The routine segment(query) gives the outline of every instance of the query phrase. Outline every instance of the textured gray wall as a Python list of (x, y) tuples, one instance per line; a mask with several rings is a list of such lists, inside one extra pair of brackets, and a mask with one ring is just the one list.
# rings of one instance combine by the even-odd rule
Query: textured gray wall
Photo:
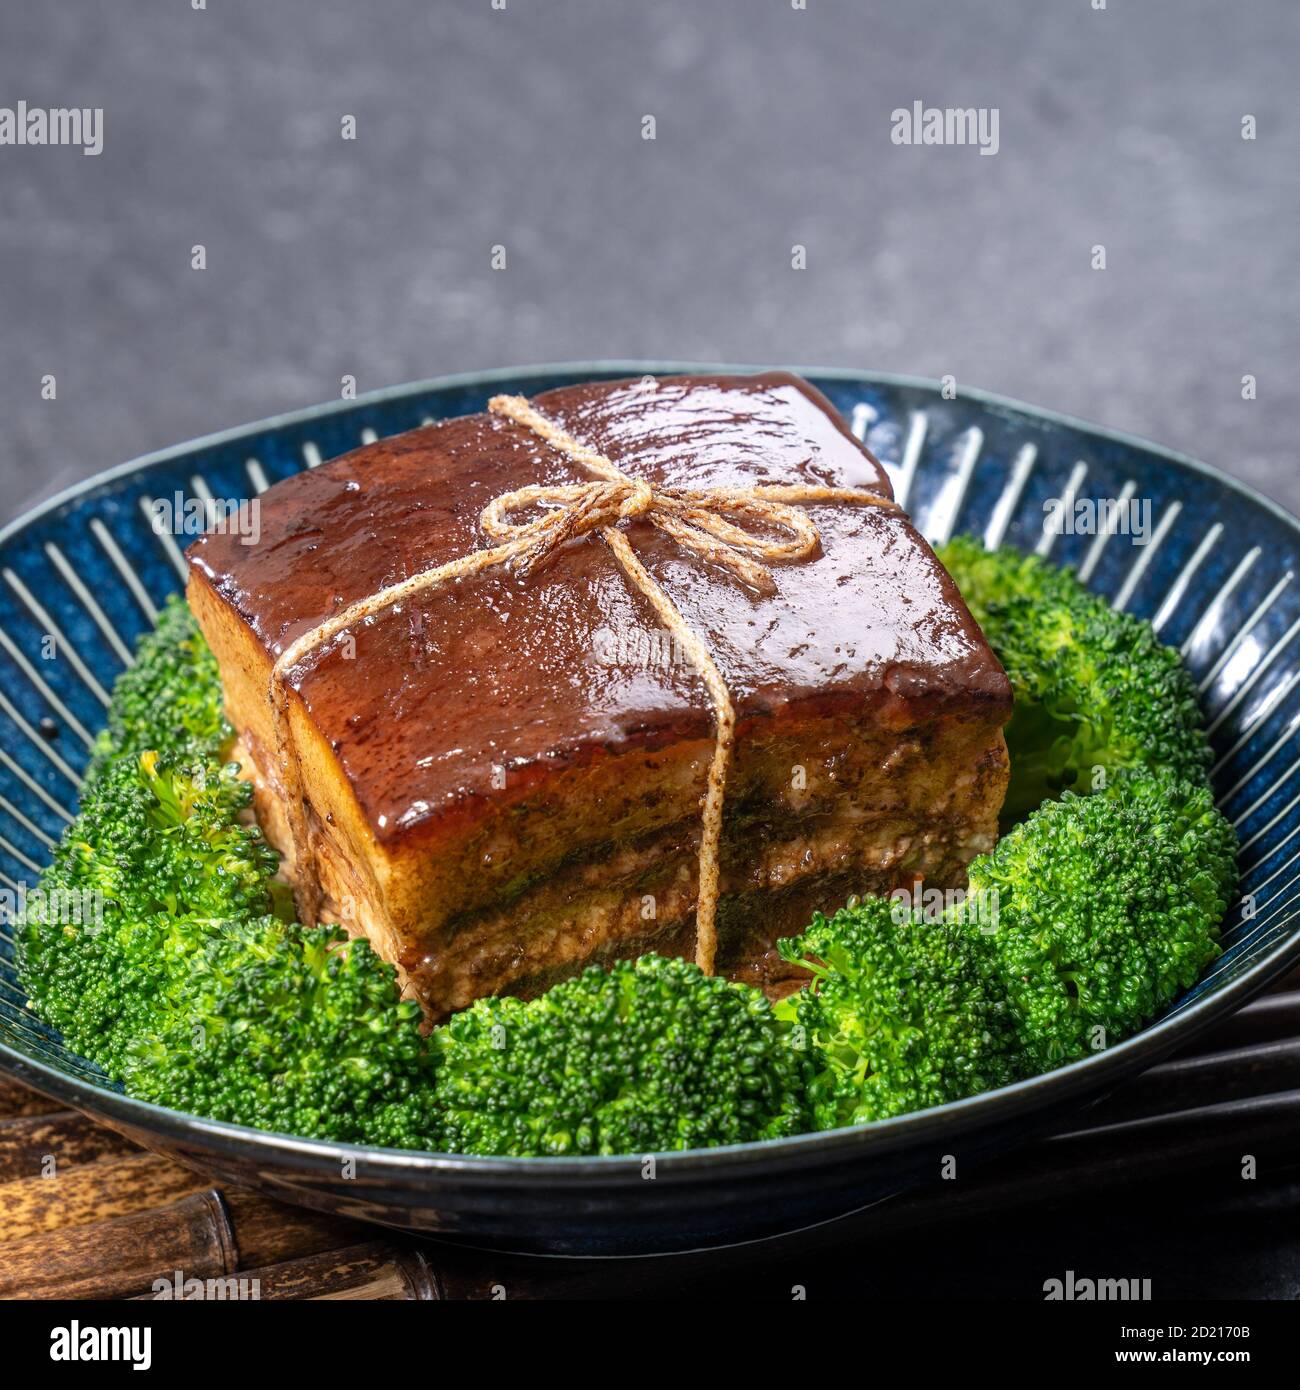
[[(572, 0), (384, 0), (213, 0), (199, 13), (185, 0), (0, 0), (0, 104), (103, 106), (106, 148), (97, 159), (71, 149), (0, 148), (0, 518), (75, 477), (185, 438), (336, 396), (345, 372), (365, 389), (456, 370), (560, 359), (637, 356), (849, 365), (955, 378), (1148, 436), (1228, 468), (1298, 510), (1296, 363), (1300, 318), (1296, 265), (1300, 116), (1294, 96), (1300, 5), (1284, 0), (1094, 0), (806, 0)], [(890, 111), (914, 102), (1000, 108), (1000, 152), (891, 145)], [(791, 244), (807, 245), (808, 270), (790, 269)], [(1258, 376), (1258, 401), (1240, 399), (1244, 373)], [(492, 244), (507, 246), (508, 270), (490, 269)], [(208, 269), (190, 270), (192, 244), (207, 246)], [(57, 400), (40, 399), (43, 374), (57, 375)], [(1106, 245), (1108, 269), (1090, 269), (1093, 244)], [(1240, 139), (1245, 113), (1258, 118), (1258, 140)], [(641, 139), (642, 115), (657, 116), (657, 140)], [(345, 112), (358, 119), (354, 143), (339, 134)]]

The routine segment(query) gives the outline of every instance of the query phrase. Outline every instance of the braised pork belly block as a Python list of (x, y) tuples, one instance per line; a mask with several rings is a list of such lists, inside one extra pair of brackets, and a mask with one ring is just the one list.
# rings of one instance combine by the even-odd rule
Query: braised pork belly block
[[(316, 874), (333, 917), (369, 938), (435, 1018), (491, 993), (533, 993), (590, 963), (651, 951), (693, 954), (702, 800), (714, 744), (713, 710), (702, 677), (596, 533), (565, 545), (544, 570), (524, 580), (495, 568), (374, 614), (327, 641), (288, 671), (288, 710), (315, 862), (288, 864), (290, 874)], [(849, 895), (915, 885), (961, 887), (969, 858), (992, 847), (1009, 768), (1001, 729), (1012, 709), (1009, 683), (946, 573), (901, 510), (821, 502), (805, 509), (821, 535), (821, 552), (805, 562), (772, 565), (776, 592), (760, 596), (641, 518), (621, 523), (634, 551), (708, 649), (725, 681), (738, 717), (719, 849), (718, 971), (778, 991), (791, 976), (773, 945)], [(269, 692), (271, 666), (288, 645), (331, 615), (399, 580), (487, 546), (479, 513), (494, 498), (527, 485), (584, 482), (590, 475), (523, 425), (484, 413), (438, 423), (373, 444), (275, 485), (262, 496), (258, 543), (230, 532), (204, 535), (190, 549), (189, 601), (220, 664), (228, 708), (268, 837), (288, 852), (285, 786)], [(661, 485), (827, 484), (892, 496), (886, 473), (821, 396), (792, 375), (771, 374), (588, 384), (544, 393), (532, 402), (547, 418), (633, 476)]]

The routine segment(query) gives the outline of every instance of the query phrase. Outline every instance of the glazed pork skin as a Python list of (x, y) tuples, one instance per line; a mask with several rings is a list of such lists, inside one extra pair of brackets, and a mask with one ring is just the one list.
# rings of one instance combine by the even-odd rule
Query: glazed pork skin
[[(496, 570), (378, 614), (310, 655), (291, 672), (289, 707), (322, 885), (343, 925), (366, 934), (435, 1018), (488, 993), (532, 992), (588, 963), (653, 949), (691, 955), (702, 791), (713, 744), (711, 707), (695, 668), (666, 651), (656, 616), (603, 544), (592, 537), (567, 548), (526, 584)], [(873, 507), (810, 506), (824, 543), (820, 557), (775, 568), (776, 594), (759, 598), (640, 521), (626, 527), (635, 550), (715, 656), (739, 715), (724, 820), (718, 968), (775, 989), (787, 978), (771, 943), (853, 891), (876, 892), (915, 881), (959, 887), (969, 858), (992, 844), (1008, 771), (1001, 727), (1010, 713), (1011, 689), (947, 576), (905, 516)], [(491, 498), (527, 484), (582, 481), (574, 465), (519, 426), (485, 415), (450, 420), (366, 447), (264, 493), (258, 545), (214, 533), (191, 547), (190, 603), (220, 663), (228, 708), (256, 778), (258, 816), (278, 847), (288, 845), (268, 693), (271, 664), (283, 648), (330, 613), (396, 580), (484, 545), (477, 515)], [(538, 397), (537, 407), (632, 474), (685, 485), (810, 481), (890, 493), (886, 475), (820, 396), (793, 377), (675, 378), (568, 388)]]

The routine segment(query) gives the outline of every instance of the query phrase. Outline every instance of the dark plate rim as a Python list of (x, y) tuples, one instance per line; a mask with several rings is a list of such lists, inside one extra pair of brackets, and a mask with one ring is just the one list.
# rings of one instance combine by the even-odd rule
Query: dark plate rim
[[(1241, 974), (1103, 1053), (965, 1100), (868, 1124), (765, 1141), (655, 1154), (656, 1169), (675, 1179), (715, 1178), (718, 1167), (780, 1169), (807, 1168), (815, 1162), (887, 1153), (992, 1126), (1020, 1114), (1098, 1092), (1183, 1045), (1300, 960), (1300, 931), (1293, 927)], [(256, 1161), (291, 1157), (320, 1172), (336, 1172), (340, 1155), (357, 1160), (358, 1174), (449, 1178), (493, 1187), (505, 1179), (582, 1186), (597, 1181), (640, 1184), (644, 1155), (549, 1158), (470, 1157), (307, 1139), (226, 1123), (163, 1108), (77, 1079), (0, 1041), (0, 1065), (44, 1093), (126, 1126), (181, 1144), (205, 1141)], [(446, 375), (284, 413), (143, 455), (61, 490), (0, 529), (0, 546), (57, 509), (104, 485), (203, 449), (412, 396), (530, 377), (752, 372), (771, 366), (651, 360), (611, 359), (520, 366)], [(1064, 427), (1130, 447), (1205, 476), (1272, 514), (1300, 538), (1300, 521), (1263, 493), (1201, 461), (1140, 438), (976, 388), (961, 388), (957, 396), (1002, 414), (1024, 417), (1053, 428)], [(939, 392), (941, 383), (924, 377), (841, 368), (791, 367), (802, 377)], [(1279, 925), (1285, 927), (1298, 915), (1291, 912)]]

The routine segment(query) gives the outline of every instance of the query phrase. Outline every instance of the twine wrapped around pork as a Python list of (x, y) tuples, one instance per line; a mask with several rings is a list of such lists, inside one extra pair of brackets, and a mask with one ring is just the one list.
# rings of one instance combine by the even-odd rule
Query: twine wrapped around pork
[[(311, 829), (305, 811), (301, 767), (288, 714), (288, 673), (303, 659), (349, 627), (385, 609), (459, 579), (500, 566), (523, 579), (540, 571), (564, 544), (595, 533), (609, 546), (633, 587), (647, 599), (703, 679), (714, 712), (715, 742), (703, 803), (696, 912), (696, 964), (707, 974), (713, 973), (719, 888), (719, 852), (726, 781), (734, 737), (735, 711), (728, 689), (705, 644), (639, 559), (619, 522), (644, 517), (685, 549), (722, 568), (760, 595), (776, 590), (768, 563), (804, 561), (819, 551), (820, 536), (813, 522), (796, 504), (829, 503), (899, 509), (892, 500), (867, 491), (808, 484), (697, 488), (664, 486), (628, 475), (603, 455), (583, 445), (520, 396), (497, 396), (488, 401), (489, 412), (520, 425), (595, 478), (587, 482), (561, 485), (530, 485), (497, 497), (481, 512), (480, 525), (497, 544), (415, 574), (352, 604), (305, 632), (283, 650), (271, 669), (270, 696), (295, 861), (296, 899), (301, 921), (314, 926), (320, 909), (321, 890)], [(743, 529), (741, 522), (786, 533), (785, 540)], [(510, 518), (538, 508), (541, 514), (520, 522)]]

